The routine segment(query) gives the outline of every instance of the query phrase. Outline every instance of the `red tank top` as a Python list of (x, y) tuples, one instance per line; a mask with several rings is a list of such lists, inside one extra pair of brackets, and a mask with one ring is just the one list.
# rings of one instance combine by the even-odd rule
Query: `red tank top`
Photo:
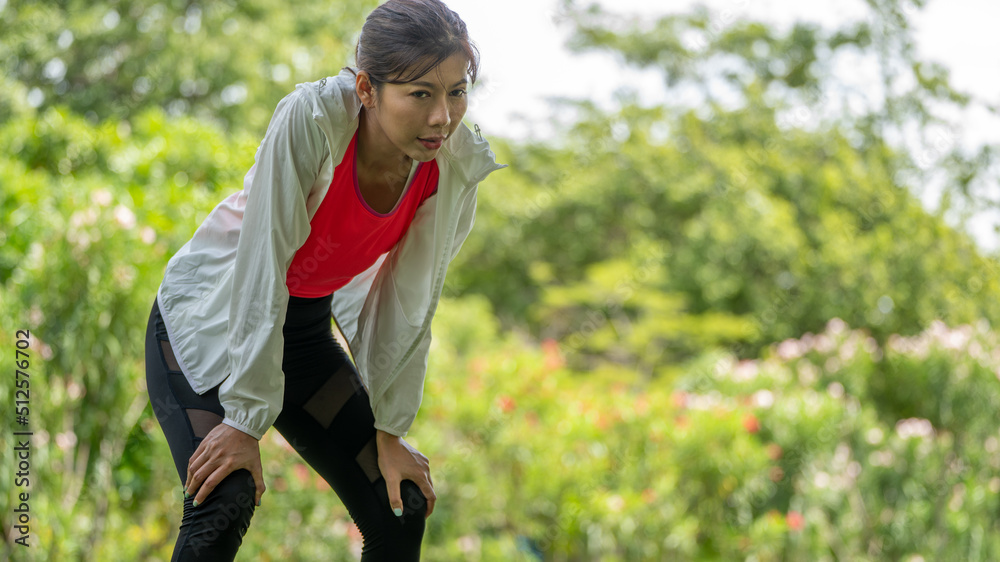
[(326, 296), (347, 284), (351, 279), (371, 266), (384, 253), (389, 251), (401, 238), (409, 226), (420, 204), (436, 192), (439, 174), (436, 160), (420, 163), (410, 184), (401, 195), (394, 209), (387, 213), (376, 212), (364, 200), (358, 185), (356, 169), (356, 131), (340, 164), (336, 167), (330, 187), (310, 223), (311, 231), (306, 241), (295, 254), (287, 273), (286, 284), (292, 296), (310, 298)]

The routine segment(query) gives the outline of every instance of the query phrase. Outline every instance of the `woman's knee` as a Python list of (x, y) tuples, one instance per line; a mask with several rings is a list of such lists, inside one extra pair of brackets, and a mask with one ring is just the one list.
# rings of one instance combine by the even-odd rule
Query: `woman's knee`
[(403, 515), (399, 518), (390, 512), (388, 518), (394, 521), (387, 526), (393, 531), (390, 531), (391, 541), (397, 545), (398, 549), (395, 555), (397, 560), (418, 560), (420, 547), (425, 529), (426, 514), (428, 505), (425, 496), (416, 484), (410, 480), (402, 480), (401, 485), (401, 498), (403, 502)]
[(409, 480), (401, 481), (401, 498), (403, 502), (403, 515), (399, 517), (393, 514), (388, 502), (384, 480), (379, 478), (376, 483), (380, 501), (366, 506), (360, 511), (351, 511), (356, 523), (364, 539), (364, 544), (362, 560), (385, 560), (402, 561), (419, 560), (420, 549), (425, 527), (425, 520), (427, 505), (426, 499), (416, 484)]
[(255, 509), (255, 485), (251, 473), (244, 468), (232, 473), (216, 486), (201, 505), (194, 507), (190, 497), (185, 502), (184, 516), (182, 527), (189, 528), (185, 548), (196, 555), (206, 552), (212, 553), (219, 549), (235, 552), (247, 531)]
[(418, 516), (422, 518), (426, 517), (428, 506), (426, 498), (417, 484), (410, 480), (403, 480), (401, 483), (401, 497), (403, 504), (404, 517), (409, 515)]

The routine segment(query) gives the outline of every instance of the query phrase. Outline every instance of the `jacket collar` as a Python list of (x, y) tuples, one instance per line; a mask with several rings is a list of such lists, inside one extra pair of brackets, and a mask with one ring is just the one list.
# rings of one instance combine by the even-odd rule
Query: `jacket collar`
[[(325, 78), (315, 82), (299, 84), (296, 88), (304, 90), (313, 102), (314, 118), (327, 135), (336, 161), (340, 160), (353, 133), (357, 129), (362, 104), (355, 90), (355, 75), (345, 68), (336, 76)], [(488, 142), (478, 134), (473, 132), (462, 122), (454, 133), (445, 141), (436, 158), (439, 166), (446, 165), (451, 167), (463, 185), (470, 187), (480, 182), (493, 171), (508, 167), (504, 164), (497, 164)]]

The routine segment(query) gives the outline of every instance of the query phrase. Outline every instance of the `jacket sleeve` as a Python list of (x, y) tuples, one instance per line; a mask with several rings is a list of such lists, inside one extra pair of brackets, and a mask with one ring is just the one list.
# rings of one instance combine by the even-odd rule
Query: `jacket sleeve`
[(416, 416), (421, 403), (431, 337), (430, 329), (428, 329), (415, 352), (396, 378), (380, 395), (372, 404), (373, 413), (375, 420), (374, 427), (393, 435), (405, 437)]
[(472, 229), (474, 225), (477, 202), (478, 185), (467, 194), (463, 203), (461, 211), (451, 257), (452, 261), (456, 257)]
[[(432, 337), (430, 328), (428, 328), (413, 354), (395, 379), (390, 382), (382, 391), (372, 395), (372, 408), (375, 419), (375, 428), (397, 436), (405, 436), (416, 417), (422, 400), (422, 395)], [(477, 188), (473, 188), (466, 195), (457, 211), (459, 215), (458, 224), (449, 260), (453, 260), (474, 225), (477, 196)]]
[(228, 347), (230, 374), (220, 385), (219, 397), (225, 412), (224, 423), (260, 439), (280, 413), (284, 388), (282, 368), (283, 348), (283, 328), (289, 294), (286, 285), (286, 273), (294, 255), (307, 239), (310, 229), (306, 200), (319, 171), (326, 147), (324, 135), (314, 120), (308, 100), (297, 89), (279, 102), (255, 157), (255, 163), (244, 184), (246, 203), (236, 252), (228, 329)]

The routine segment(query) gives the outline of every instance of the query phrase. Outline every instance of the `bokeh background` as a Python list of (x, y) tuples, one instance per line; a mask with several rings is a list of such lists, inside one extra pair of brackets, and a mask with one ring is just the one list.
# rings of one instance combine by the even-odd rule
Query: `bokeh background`
[[(1000, 264), (991, 236), (1000, 201), (996, 141), (987, 130), (997, 114), (996, 68), (984, 67), (985, 90), (974, 89), (920, 49), (914, 24), (944, 1), (860, 0), (838, 19), (756, 18), (741, 1), (728, 4), (544, 1), (514, 26), (500, 4), (457, 2), (452, 6), (472, 23), (490, 15), (513, 49), (536, 43), (539, 55), (513, 62), (484, 49), (484, 79), (473, 91), (468, 123), (480, 122), (505, 168), (481, 184), (477, 225), (452, 267), (437, 316), (423, 406), (407, 440), (430, 458), (438, 500), (424, 539), (425, 560), (583, 560), (920, 561), (1000, 559), (1000, 341)], [(239, 189), (276, 103), (298, 83), (337, 73), (346, 63), (365, 16), (378, 2), (128, 0), (0, 1), (0, 355), (4, 429), (0, 433), (0, 557), (17, 560), (169, 560), (179, 521), (182, 489), (145, 391), (143, 356), (146, 318), (167, 261), (220, 199)], [(239, 552), (244, 560), (357, 560), (361, 538), (337, 497), (272, 429), (261, 442), (267, 492)], [(31, 487), (14, 486), (15, 331), (31, 330)], [(12, 544), (16, 493), (31, 494), (31, 548)], [(586, 64), (568, 76), (547, 54), (553, 40)], [(538, 93), (561, 96), (534, 110)], [(969, 23), (987, 17), (963, 3)], [(507, 113), (524, 93), (522, 118)]]

